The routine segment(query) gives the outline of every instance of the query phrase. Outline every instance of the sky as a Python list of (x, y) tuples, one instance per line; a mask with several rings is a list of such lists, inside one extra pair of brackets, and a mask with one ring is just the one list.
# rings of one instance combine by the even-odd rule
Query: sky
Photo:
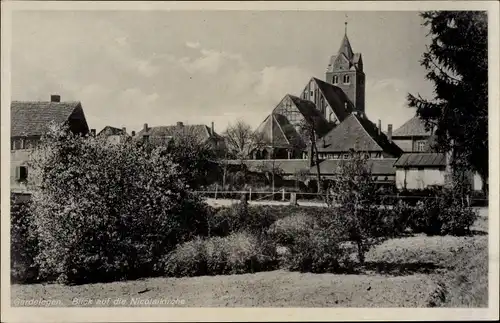
[(242, 120), (256, 128), (287, 93), (298, 96), (311, 77), (324, 79), (329, 57), (337, 52), (344, 34), (344, 23), (347, 15), (347, 33), (354, 51), (362, 54), (366, 78), (366, 114), (375, 124), (380, 118), (383, 128), (392, 123), (395, 130), (416, 113), (406, 105), (406, 97), (409, 92), (431, 98), (433, 87), (425, 78), (425, 69), (418, 63), (428, 43), (427, 30), (417, 12), (263, 11), (15, 11), (12, 16), (11, 78), (12, 100), (49, 100), (51, 94), (60, 94), (62, 101), (81, 101), (90, 128), (100, 130), (107, 125), (139, 131), (145, 122), (150, 126), (169, 125), (181, 121), (187, 124), (214, 123), (216, 131), (220, 133), (231, 123)]

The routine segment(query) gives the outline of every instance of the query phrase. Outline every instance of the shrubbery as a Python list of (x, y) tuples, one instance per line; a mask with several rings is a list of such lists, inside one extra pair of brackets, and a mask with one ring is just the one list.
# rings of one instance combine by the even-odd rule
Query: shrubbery
[(418, 233), (424, 233), (430, 235), (464, 235), (470, 233), (470, 228), (474, 223), (478, 216), (477, 212), (470, 207), (466, 205), (456, 196), (452, 192), (446, 191), (433, 198), (429, 198), (419, 202), (413, 210), (410, 222), (410, 226), (413, 232)]
[(19, 283), (29, 283), (37, 280), (38, 269), (34, 261), (36, 255), (38, 251), (38, 244), (37, 237), (34, 226), (33, 218), (29, 202), (17, 202), (14, 195), (11, 193), (11, 230), (10, 234), (11, 244), (11, 258), (10, 262), (11, 268), (11, 281)]
[(47, 280), (56, 279), (64, 283), (83, 283), (135, 278), (162, 273), (157, 267), (159, 260), (179, 243), (190, 240), (197, 235), (207, 233), (207, 207), (203, 201), (190, 193), (178, 165), (173, 163), (167, 147), (152, 147), (137, 145), (131, 142), (112, 144), (97, 138), (70, 136), (67, 132), (55, 129), (45, 138), (34, 157), (33, 172), (42, 181), (33, 194), (34, 223), (39, 238), (39, 252), (35, 260), (40, 269), (40, 277)]
[(229, 274), (237, 274), (276, 269), (276, 246), (268, 241), (259, 239), (254, 235), (242, 232), (238, 233), (234, 233), (226, 237), (216, 237), (203, 239), (198, 237), (193, 240), (180, 245), (171, 253), (165, 257), (163, 262), (165, 273), (169, 276), (177, 276), (175, 277), (206, 275)]

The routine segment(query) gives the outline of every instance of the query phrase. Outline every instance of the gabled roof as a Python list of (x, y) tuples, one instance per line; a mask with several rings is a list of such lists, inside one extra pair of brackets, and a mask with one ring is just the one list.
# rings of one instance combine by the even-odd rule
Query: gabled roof
[(98, 136), (105, 135), (105, 136), (122, 135), (127, 135), (127, 134), (126, 130), (124, 133), (123, 129), (110, 126), (105, 126), (98, 134)]
[(395, 143), (389, 141), (384, 133), (379, 133), (375, 125), (370, 121), (364, 117), (353, 114), (351, 114), (341, 123), (333, 129), (325, 136), (318, 141), (318, 152), (348, 152), (352, 149), (359, 151), (384, 152), (398, 158), (403, 152)]
[(394, 131), (392, 135), (393, 137), (416, 136), (429, 136), (431, 135), (431, 131), (427, 131), (424, 122), (417, 116), (415, 116), (409, 120), (400, 127)]
[(153, 137), (174, 137), (179, 134), (184, 133), (191, 134), (195, 136), (200, 140), (206, 140), (213, 137), (214, 138), (221, 139), (222, 137), (214, 132), (211, 136), (211, 130), (208, 126), (200, 124), (196, 125), (175, 125), (163, 126), (149, 127), (147, 132), (144, 131), (144, 129), (138, 132), (136, 138), (141, 138), (146, 135)]
[(262, 140), (267, 144), (276, 147), (305, 147), (304, 143), (300, 136), (295, 129), (290, 123), (286, 117), (280, 114), (272, 113), (267, 117), (262, 124), (258, 127), (256, 131), (262, 135)]
[(405, 153), (399, 158), (395, 164), (395, 167), (403, 167), (401, 168), (410, 167), (446, 167), (446, 155), (443, 153)]
[[(325, 99), (334, 112), (340, 123), (351, 114), (354, 109), (352, 103), (342, 89), (334, 85), (325, 82), (314, 77), (311, 79), (315, 82), (325, 98)], [(347, 110), (346, 108), (346, 104), (347, 102)]]
[(298, 97), (291, 95), (287, 95), (292, 101), (304, 117), (306, 121), (310, 124), (314, 125), (317, 135), (321, 136), (327, 133), (331, 128), (330, 124), (328, 122), (318, 109), (314, 103), (310, 101), (302, 99)]
[(26, 136), (42, 136), (48, 129), (49, 123), (54, 122), (57, 124), (62, 124), (69, 120), (70, 116), (79, 109), (82, 114), (83, 112), (80, 102), (55, 102), (33, 101), (12, 101), (11, 106), (11, 137)]

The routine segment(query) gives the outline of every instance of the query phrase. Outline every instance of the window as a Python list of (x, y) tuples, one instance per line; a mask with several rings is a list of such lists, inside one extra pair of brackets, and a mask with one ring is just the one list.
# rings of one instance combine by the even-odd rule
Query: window
[(339, 76), (335, 75), (333, 77), (333, 84), (338, 84), (338, 77)]
[(27, 166), (20, 166), (16, 167), (16, 180), (19, 181), (26, 181), (28, 176), (28, 170)]
[(349, 154), (344, 154), (343, 157), (345, 159), (349, 159)]
[(143, 141), (145, 142), (149, 142), (149, 137), (151, 136), (147, 135), (143, 135)]
[(343, 79), (343, 83), (345, 84), (349, 84), (350, 82), (350, 76), (348, 75), (344, 75)]
[(313, 91), (310, 91), (310, 95), (311, 97), (315, 95), (314, 94)]
[(416, 150), (420, 152), (424, 152), (426, 147), (426, 143), (423, 139), (422, 141), (417, 141)]

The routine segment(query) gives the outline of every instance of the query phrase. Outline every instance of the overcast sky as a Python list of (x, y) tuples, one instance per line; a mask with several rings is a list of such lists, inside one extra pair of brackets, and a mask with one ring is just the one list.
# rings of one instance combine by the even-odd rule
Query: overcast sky
[(374, 122), (381, 118), (384, 129), (391, 122), (395, 129), (415, 114), (413, 110), (406, 107), (406, 96), (408, 92), (431, 96), (432, 84), (425, 79), (425, 71), (418, 62), (425, 49), (427, 29), (421, 26), (421, 19), (416, 12), (248, 11), (151, 12), (112, 11), (16, 11), (12, 17), (12, 100), (48, 100), (51, 94), (60, 94), (63, 100), (81, 100), (90, 127), (100, 130), (107, 125), (125, 127), (129, 130), (140, 130), (145, 122), (152, 126), (173, 124), (178, 121), (190, 124), (215, 122), (216, 131), (221, 132), (231, 122), (242, 119), (255, 127), (264, 119), (287, 93), (298, 95), (312, 76), (323, 79), (330, 55), (336, 53), (344, 33), (345, 14), (348, 14), (348, 35), (354, 51), (362, 53), (366, 77), (366, 114)]

